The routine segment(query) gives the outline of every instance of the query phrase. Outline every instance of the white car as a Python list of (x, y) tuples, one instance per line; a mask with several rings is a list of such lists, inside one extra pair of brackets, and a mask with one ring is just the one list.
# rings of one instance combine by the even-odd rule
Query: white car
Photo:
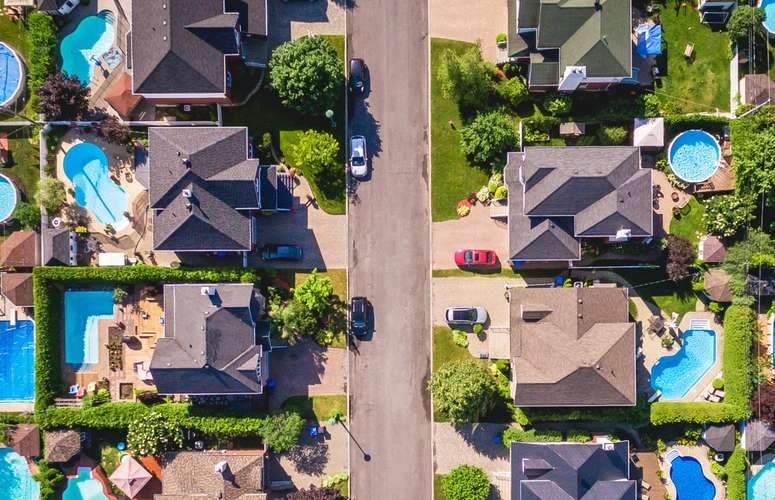
[(59, 7), (58, 11), (60, 15), (66, 15), (73, 11), (80, 3), (80, 0), (68, 0)]
[(350, 167), (351, 175), (356, 178), (362, 178), (366, 176), (368, 172), (367, 162), (366, 143), (365, 137), (360, 135), (351, 136), (350, 149)]
[(445, 318), (448, 324), (453, 325), (466, 325), (483, 324), (487, 321), (488, 315), (486, 309), (480, 306), (457, 306), (447, 308), (445, 312)]

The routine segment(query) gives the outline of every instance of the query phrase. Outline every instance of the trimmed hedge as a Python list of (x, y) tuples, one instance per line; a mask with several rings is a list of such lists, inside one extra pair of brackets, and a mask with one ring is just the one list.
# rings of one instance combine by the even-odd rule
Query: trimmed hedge
[(56, 72), (57, 60), (57, 47), (59, 43), (56, 26), (51, 16), (43, 12), (35, 10), (28, 15), (27, 25), (28, 31), (26, 36), (28, 73), (28, 83), (29, 93), (33, 108), (37, 109), (38, 98), (37, 90), (45, 81), (48, 76)]
[(721, 403), (687, 402), (657, 402), (651, 405), (651, 423), (655, 425), (684, 422), (700, 424), (705, 423), (734, 422), (747, 419), (751, 415), (749, 403), (754, 384), (753, 379), (755, 368), (752, 352), (753, 343), (757, 335), (756, 315), (751, 308), (739, 305), (731, 305), (724, 314), (724, 334), (723, 367), (725, 383), (725, 401)]
[(502, 434), (502, 444), (508, 448), (512, 442), (559, 442), (563, 441), (562, 431), (547, 429), (543, 430), (533, 429), (524, 430), (516, 427), (508, 427)]
[(639, 398), (635, 407), (585, 408), (523, 408), (513, 407), (513, 418), (514, 422), (524, 425), (542, 422), (585, 421), (608, 422), (626, 422), (634, 425), (645, 424), (649, 421), (649, 406), (645, 398)]
[(728, 118), (716, 116), (695, 114), (693, 115), (669, 115), (665, 117), (665, 123), (669, 137), (671, 136), (690, 129), (701, 129), (712, 133), (721, 134), (724, 126), (729, 125), (730, 121)]
[(729, 500), (745, 500), (747, 492), (746, 483), (747, 461), (747, 455), (744, 449), (738, 445), (730, 456), (724, 468), (727, 474), (726, 489), (726, 498)]
[(592, 440), (592, 436), (591, 432), (585, 429), (569, 429), (566, 434), (566, 441), (571, 442), (585, 443)]

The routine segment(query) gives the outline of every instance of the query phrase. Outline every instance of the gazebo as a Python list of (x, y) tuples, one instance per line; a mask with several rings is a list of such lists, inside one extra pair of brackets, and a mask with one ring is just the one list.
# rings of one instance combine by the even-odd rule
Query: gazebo
[(718, 268), (714, 268), (704, 273), (704, 278), (705, 294), (713, 301), (722, 303), (731, 302), (732, 297), (729, 285), (730, 277), (728, 273), (722, 269)]
[(121, 462), (117, 469), (111, 475), (109, 479), (130, 498), (135, 498), (151, 479), (152, 475), (133, 458), (129, 454), (122, 457)]
[(633, 146), (649, 148), (660, 148), (664, 147), (664, 136), (665, 134), (664, 119), (660, 117), (654, 118), (634, 118)]

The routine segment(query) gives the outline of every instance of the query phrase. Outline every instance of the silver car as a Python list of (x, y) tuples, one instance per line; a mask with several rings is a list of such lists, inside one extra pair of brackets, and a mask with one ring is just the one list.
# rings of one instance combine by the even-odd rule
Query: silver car
[(351, 136), (350, 151), (350, 163), (351, 175), (356, 178), (362, 178), (366, 176), (368, 171), (367, 162), (366, 141), (364, 136), (358, 135)]
[(482, 324), (486, 322), (488, 317), (486, 309), (480, 306), (457, 306), (447, 308), (445, 312), (445, 318), (448, 324), (453, 325), (465, 325)]

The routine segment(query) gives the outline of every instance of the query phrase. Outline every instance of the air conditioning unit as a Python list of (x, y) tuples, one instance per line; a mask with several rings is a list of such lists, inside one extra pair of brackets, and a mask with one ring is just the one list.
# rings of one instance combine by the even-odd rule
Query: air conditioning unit
[(201, 288), (201, 295), (214, 296), (216, 293), (216, 288), (212, 286), (204, 286), (202, 287)]

